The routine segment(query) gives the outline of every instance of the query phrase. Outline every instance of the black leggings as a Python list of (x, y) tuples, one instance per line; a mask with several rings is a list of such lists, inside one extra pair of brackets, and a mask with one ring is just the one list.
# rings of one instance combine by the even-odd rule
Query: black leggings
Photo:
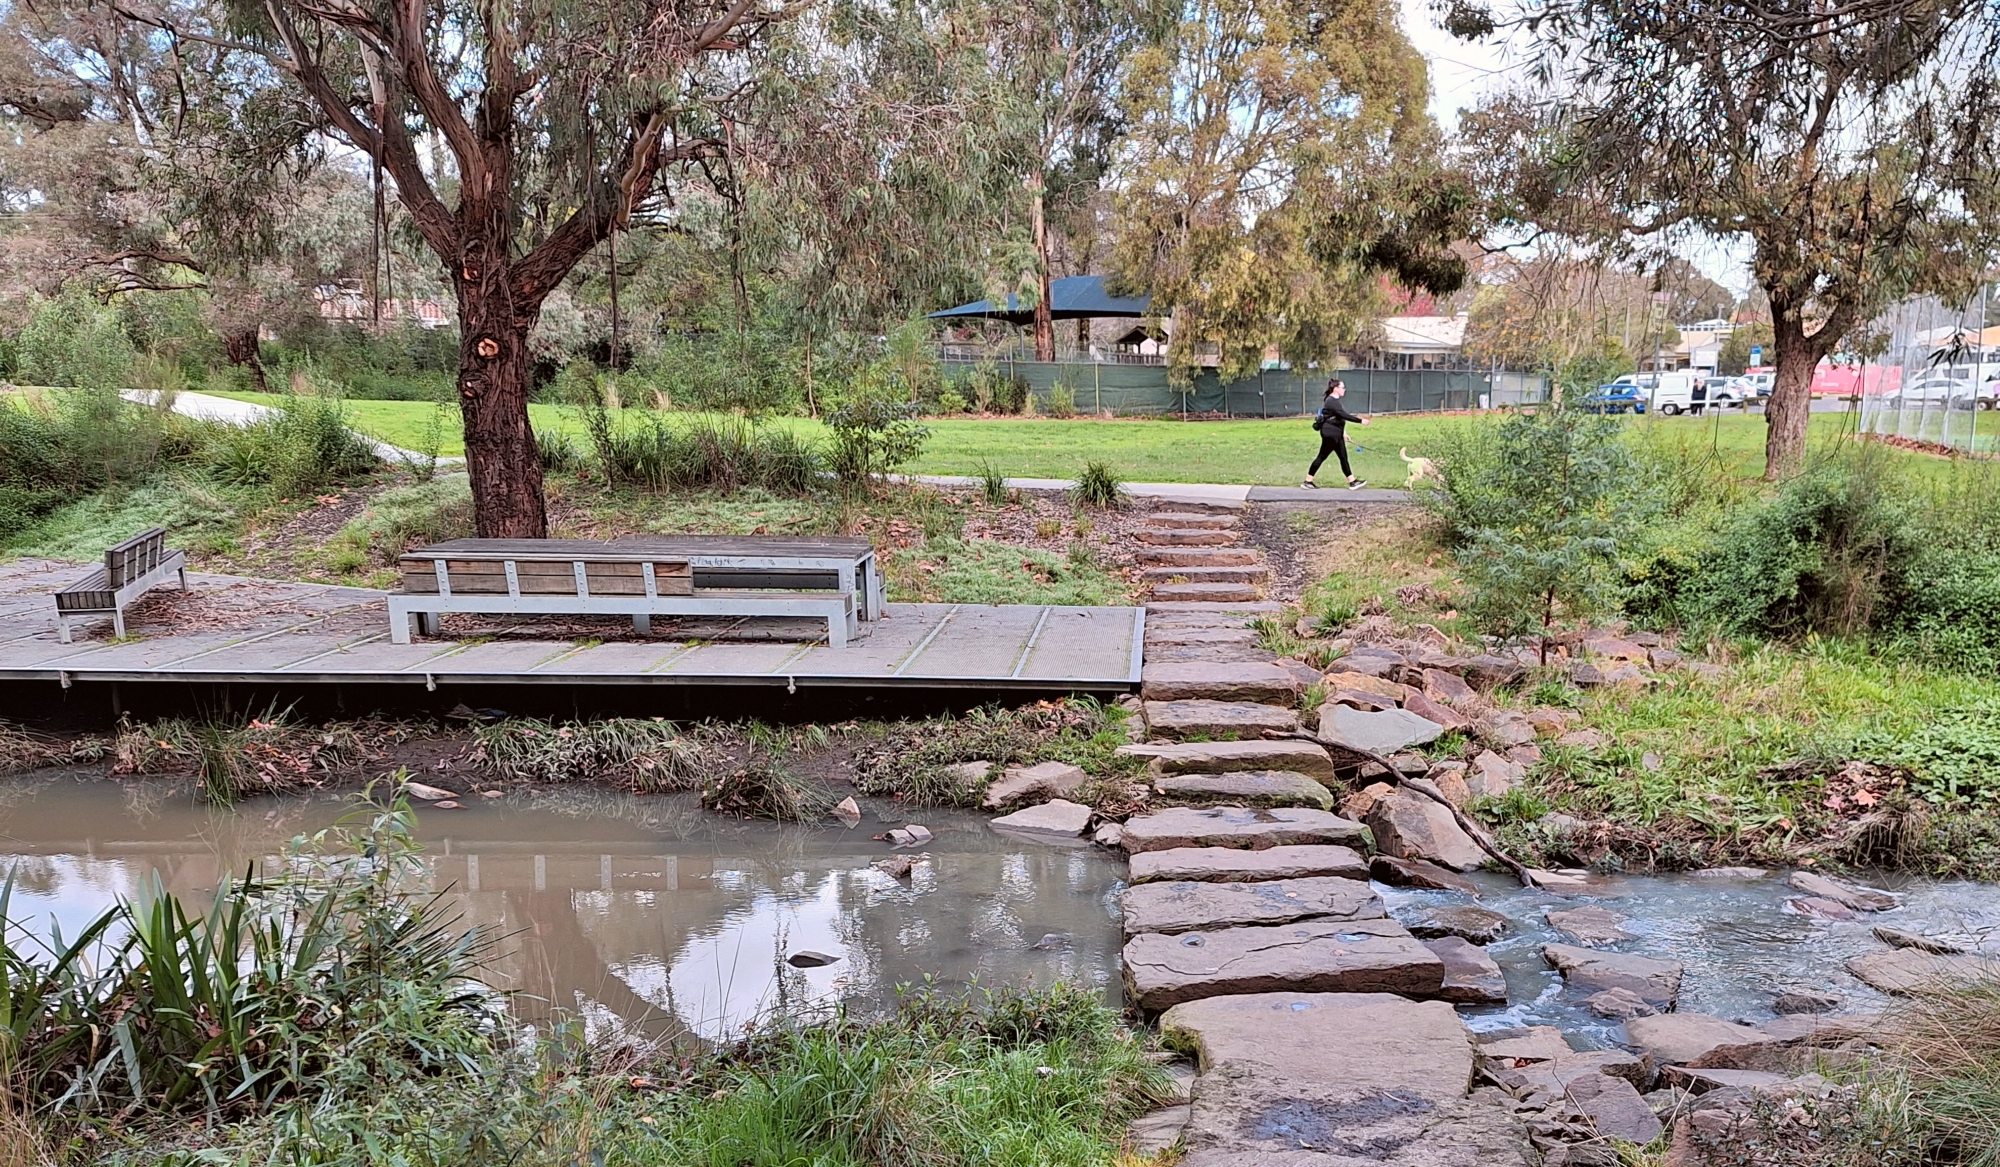
[(1347, 449), (1344, 437), (1344, 428), (1327, 428), (1321, 432), (1321, 443), (1318, 455), (1311, 464), (1307, 477), (1315, 476), (1330, 453), (1337, 454), (1343, 477), (1352, 478)]

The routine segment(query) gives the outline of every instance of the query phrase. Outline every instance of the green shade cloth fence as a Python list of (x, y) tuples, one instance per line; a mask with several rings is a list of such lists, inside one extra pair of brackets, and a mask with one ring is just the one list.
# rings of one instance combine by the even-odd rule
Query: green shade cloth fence
[[(1077, 412), (1128, 415), (1198, 413), (1246, 417), (1296, 417), (1316, 413), (1327, 377), (1338, 376), (1347, 384), (1346, 407), (1356, 413), (1401, 413), (1475, 408), (1541, 402), (1549, 395), (1545, 377), (1509, 371), (1334, 369), (1270, 369), (1224, 384), (1213, 370), (1204, 370), (1185, 391), (1170, 385), (1165, 366), (1090, 362), (1038, 362), (1001, 360), (985, 365), (990, 373), (1017, 379), (1033, 391), (1041, 407), (1056, 384), (1069, 386)], [(968, 380), (979, 366), (971, 362), (949, 360), (943, 363), (947, 384)]]

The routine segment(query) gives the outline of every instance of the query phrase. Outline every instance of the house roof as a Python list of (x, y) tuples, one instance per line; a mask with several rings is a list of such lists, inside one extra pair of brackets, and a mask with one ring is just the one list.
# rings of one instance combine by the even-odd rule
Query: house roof
[(1389, 351), (1419, 352), (1455, 350), (1462, 346), (1467, 320), (1465, 316), (1396, 316), (1383, 318), (1379, 323), (1384, 337), (1383, 348)]
[[(1111, 295), (1105, 288), (1106, 276), (1086, 275), (1053, 279), (1050, 286), (1050, 314), (1052, 319), (1065, 320), (1106, 317), (1119, 318), (1143, 318), (1147, 313), (1150, 296), (1127, 297)], [(1005, 299), (1005, 308), (997, 307), (989, 300), (981, 300), (930, 313), (929, 318), (987, 317), (1022, 324), (1031, 323), (1034, 317), (1033, 305), (1011, 293)]]

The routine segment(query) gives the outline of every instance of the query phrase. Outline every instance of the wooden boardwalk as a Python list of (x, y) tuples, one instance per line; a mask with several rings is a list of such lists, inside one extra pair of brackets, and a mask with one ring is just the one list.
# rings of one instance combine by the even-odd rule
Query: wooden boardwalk
[(653, 636), (634, 635), (627, 620), (451, 617), (444, 638), (391, 645), (383, 591), (190, 573), (190, 592), (155, 592), (131, 610), (126, 641), (112, 640), (109, 623), (79, 627), (76, 644), (58, 643), (51, 592), (92, 565), (20, 558), (0, 565), (0, 682), (192, 682), (295, 686), (339, 684), (610, 686), (837, 686), (881, 688), (1124, 692), (1138, 685), (1144, 621), (1140, 608), (893, 604), (844, 650), (825, 646), (823, 621), (732, 618), (662, 622)]

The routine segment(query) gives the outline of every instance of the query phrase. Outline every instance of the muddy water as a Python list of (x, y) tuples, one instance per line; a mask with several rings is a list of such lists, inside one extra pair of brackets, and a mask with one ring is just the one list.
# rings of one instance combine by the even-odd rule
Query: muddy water
[[(897, 881), (869, 865), (891, 851), (869, 837), (903, 821), (889, 806), (869, 807), (860, 828), (783, 826), (708, 816), (686, 799), (555, 789), (418, 814), (431, 880), (461, 917), (502, 937), (488, 979), (526, 994), (531, 1013), (550, 1001), (589, 1018), (620, 1018), (653, 1033), (722, 1037), (775, 1010), (838, 1002), (873, 1009), (892, 1002), (900, 984), (1046, 984), (1058, 979), (1096, 985), (1117, 1000), (1117, 894), (1125, 867), (1100, 849), (1043, 846), (1003, 838), (974, 815), (926, 812), (916, 818), (937, 833), (910, 880)], [(136, 895), (156, 874), (167, 889), (198, 899), (212, 891), (221, 873), (269, 862), (294, 835), (326, 825), (352, 807), (335, 796), (256, 800), (231, 813), (204, 808), (180, 790), (66, 774), (46, 774), (0, 784), (0, 872), (17, 871), (13, 918), (40, 933), (57, 921), (69, 935), (121, 896)], [(792, 968), (785, 959), (804, 949), (841, 958), (825, 967)]]

